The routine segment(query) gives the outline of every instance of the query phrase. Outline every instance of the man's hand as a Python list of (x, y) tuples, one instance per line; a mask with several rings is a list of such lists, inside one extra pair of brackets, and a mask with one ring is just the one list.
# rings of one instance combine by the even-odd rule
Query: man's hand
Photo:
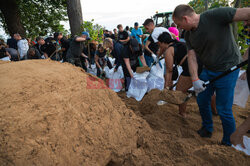
[(245, 71), (244, 73), (241, 74), (239, 78), (239, 79), (244, 80), (246, 80), (247, 76)]
[(131, 78), (133, 78), (133, 72), (132, 71), (128, 72), (130, 73)]
[(205, 87), (203, 86), (205, 82), (199, 79), (198, 79), (194, 81), (193, 80), (193, 85), (194, 89), (197, 94), (205, 90)]

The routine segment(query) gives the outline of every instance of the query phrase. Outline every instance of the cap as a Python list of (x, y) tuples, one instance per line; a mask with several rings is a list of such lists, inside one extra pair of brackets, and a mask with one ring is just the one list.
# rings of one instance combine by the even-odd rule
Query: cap
[(85, 36), (89, 37), (89, 33), (85, 31), (81, 33), (83, 34), (81, 35), (87, 35)]
[(139, 25), (137, 21), (136, 23), (135, 21), (134, 26), (138, 26)]
[(132, 48), (133, 51), (135, 52), (140, 50), (138, 41), (135, 39), (130, 39), (130, 44)]

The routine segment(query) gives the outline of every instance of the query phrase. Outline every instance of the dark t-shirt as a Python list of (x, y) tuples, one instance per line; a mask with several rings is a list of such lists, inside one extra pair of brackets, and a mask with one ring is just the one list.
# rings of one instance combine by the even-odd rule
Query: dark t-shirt
[(17, 41), (13, 38), (11, 38), (7, 40), (7, 44), (9, 47), (10, 48), (18, 49), (17, 48)]
[(126, 40), (128, 37), (128, 33), (125, 31), (121, 31), (123, 32), (119, 32), (118, 35), (118, 40)]
[(79, 58), (82, 52), (83, 48), (83, 42), (77, 42), (76, 39), (78, 37), (73, 38), (73, 39), (70, 44), (70, 46), (67, 52), (67, 58)]
[(47, 41), (49, 42), (47, 42), (43, 45), (40, 47), (40, 48), (42, 52), (47, 54), (49, 58), (56, 50), (56, 49), (55, 45), (51, 42)]
[(225, 71), (235, 65), (239, 64), (241, 60), (241, 55), (238, 48), (234, 38), (232, 30), (229, 24), (233, 22), (233, 18), (237, 10), (233, 8), (216, 8), (218, 9), (209, 10), (205, 12), (200, 15), (200, 20), (197, 29), (190, 31), (185, 32), (185, 39), (189, 50), (194, 50), (196, 54), (207, 69), (216, 72), (221, 72)]
[(118, 67), (124, 63), (122, 56), (122, 53), (124, 46), (120, 43), (113, 40), (114, 49), (112, 50), (111, 54), (115, 59), (116, 68), (115, 66), (116, 70)]
[(153, 54), (156, 54), (159, 48), (158, 44), (154, 42), (154, 41), (151, 35), (150, 35), (148, 39), (150, 42), (149, 46), (148, 46), (151, 51), (155, 53)]
[(42, 59), (41, 56), (41, 55), (37, 49), (35, 47), (35, 55), (31, 56), (30, 54), (27, 54), (27, 58), (30, 59)]
[[(122, 58), (129, 58), (130, 64), (133, 71), (135, 72), (136, 68), (137, 67), (139, 66), (139, 62), (138, 57), (142, 55), (142, 47), (137, 41), (137, 43), (139, 47), (139, 51), (135, 52), (132, 52), (130, 45), (130, 44), (129, 42), (127, 47), (126, 45), (123, 49), (122, 54)], [(125, 62), (123, 64), (123, 70), (126, 69), (125, 73), (128, 72), (127, 69)], [(134, 40), (138, 41), (136, 39), (132, 39), (130, 40)]]
[(101, 53), (98, 49), (95, 54), (100, 58), (103, 58), (106, 54), (106, 50)]

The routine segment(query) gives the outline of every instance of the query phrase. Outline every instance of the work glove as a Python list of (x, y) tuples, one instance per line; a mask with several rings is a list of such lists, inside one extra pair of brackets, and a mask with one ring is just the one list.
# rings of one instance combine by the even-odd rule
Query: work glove
[(157, 55), (153, 54), (152, 55), (153, 60), (157, 63), (159, 62), (159, 57), (158, 59)]
[(199, 79), (198, 79), (194, 81), (193, 82), (193, 86), (196, 93), (197, 94), (205, 90), (206, 87), (204, 86), (205, 84), (205, 82)]

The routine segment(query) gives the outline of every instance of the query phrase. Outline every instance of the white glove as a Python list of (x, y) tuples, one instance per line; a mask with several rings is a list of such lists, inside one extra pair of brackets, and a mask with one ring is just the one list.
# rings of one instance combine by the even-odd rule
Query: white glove
[(194, 89), (196, 93), (197, 94), (205, 90), (205, 88), (207, 87), (203, 86), (205, 82), (199, 79), (195, 81), (194, 80), (193, 85)]
[(158, 59), (157, 55), (153, 54), (152, 53), (152, 57), (155, 62), (158, 63), (159, 59)]
[(104, 72), (103, 71), (103, 69), (102, 68), (98, 68), (100, 69), (100, 73)]

